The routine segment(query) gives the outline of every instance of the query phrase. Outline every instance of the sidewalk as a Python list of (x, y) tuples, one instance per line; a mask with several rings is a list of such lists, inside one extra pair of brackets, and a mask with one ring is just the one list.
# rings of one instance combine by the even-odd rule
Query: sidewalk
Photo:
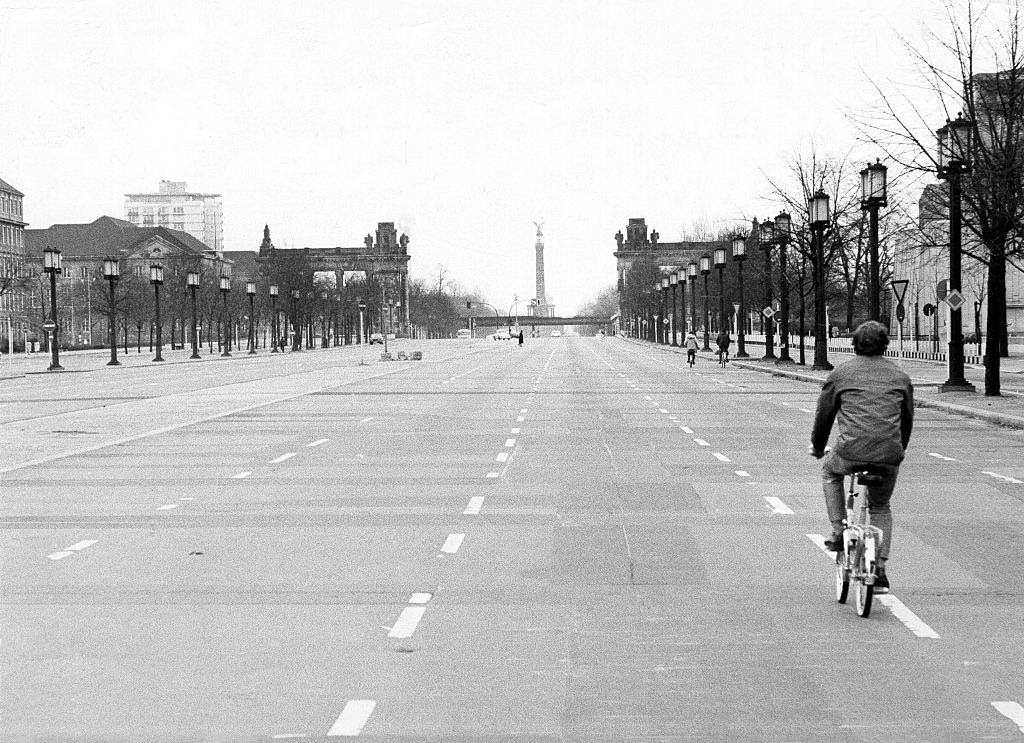
[[(951, 414), (969, 417), (1013, 428), (1024, 429), (1024, 357), (1001, 358), (1000, 373), (1002, 396), (987, 398), (984, 394), (984, 367), (972, 365), (965, 366), (965, 378), (976, 387), (977, 392), (939, 392), (939, 387), (949, 375), (944, 363), (916, 360), (903, 360), (902, 365), (914, 383), (915, 405), (944, 411)], [(824, 381), (828, 372), (812, 370), (810, 364), (814, 349), (807, 348), (807, 366), (761, 361), (752, 354), (750, 359), (739, 360), (731, 359), (728, 365), (819, 385)], [(658, 345), (635, 339), (618, 336), (630, 342), (671, 353), (686, 354), (683, 348)], [(829, 354), (829, 361), (836, 366), (855, 357), (851, 354)], [(717, 363), (717, 354), (707, 352), (698, 352), (699, 357), (708, 364)]]

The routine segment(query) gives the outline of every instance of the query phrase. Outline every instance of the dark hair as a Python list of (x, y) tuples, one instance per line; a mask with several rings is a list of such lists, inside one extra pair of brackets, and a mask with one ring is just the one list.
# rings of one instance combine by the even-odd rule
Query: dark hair
[(889, 343), (889, 336), (886, 327), (877, 321), (866, 321), (857, 327), (853, 334), (853, 346), (856, 354), (868, 356), (878, 356), (884, 353)]

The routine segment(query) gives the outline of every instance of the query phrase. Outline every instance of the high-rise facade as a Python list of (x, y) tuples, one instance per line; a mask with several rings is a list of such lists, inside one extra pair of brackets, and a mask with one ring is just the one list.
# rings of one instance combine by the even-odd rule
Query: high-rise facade
[(28, 276), (25, 261), (25, 248), (24, 229), (27, 225), (23, 217), (23, 194), (0, 178), (0, 335), (4, 340), (1, 350), (5, 352), (9, 349), (7, 341), (19, 342), (28, 331)]
[(155, 227), (160, 226), (189, 233), (212, 249), (220, 256), (223, 251), (223, 212), (220, 194), (189, 192), (186, 182), (161, 180), (157, 193), (137, 193), (125, 195), (125, 218), (138, 227)]

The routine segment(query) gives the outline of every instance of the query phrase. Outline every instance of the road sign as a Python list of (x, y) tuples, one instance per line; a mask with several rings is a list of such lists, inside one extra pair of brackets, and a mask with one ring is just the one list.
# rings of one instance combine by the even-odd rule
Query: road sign
[(762, 309), (761, 314), (767, 319), (772, 318), (776, 313), (774, 309), (770, 306), (766, 306), (766, 307)]
[(953, 311), (958, 311), (962, 308), (966, 301), (962, 294), (958, 290), (954, 289), (949, 291), (944, 300)]
[(924, 316), (931, 316), (935, 310), (935, 306), (930, 303), (926, 303), (922, 309)]
[(48, 331), (53, 331), (56, 327), (55, 321), (47, 319), (43, 324), (44, 330)]
[(902, 305), (906, 290), (909, 284), (909, 280), (893, 280), (890, 285), (896, 297), (897, 304)]
[(901, 303), (896, 306), (896, 317), (898, 322), (902, 323), (905, 318), (905, 306)]

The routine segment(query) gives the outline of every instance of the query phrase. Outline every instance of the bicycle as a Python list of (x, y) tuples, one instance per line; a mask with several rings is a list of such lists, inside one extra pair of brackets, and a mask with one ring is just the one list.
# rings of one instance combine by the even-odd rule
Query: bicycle
[(847, 517), (843, 534), (844, 549), (836, 554), (835, 583), (837, 603), (846, 603), (851, 580), (855, 583), (855, 600), (857, 615), (866, 619), (870, 613), (878, 567), (877, 555), (883, 535), (881, 530), (871, 525), (869, 520), (867, 488), (881, 483), (882, 476), (868, 469), (853, 473), (848, 479), (847, 504)]
[(729, 353), (728, 349), (719, 351), (719, 362), (722, 368), (726, 368), (729, 358)]

